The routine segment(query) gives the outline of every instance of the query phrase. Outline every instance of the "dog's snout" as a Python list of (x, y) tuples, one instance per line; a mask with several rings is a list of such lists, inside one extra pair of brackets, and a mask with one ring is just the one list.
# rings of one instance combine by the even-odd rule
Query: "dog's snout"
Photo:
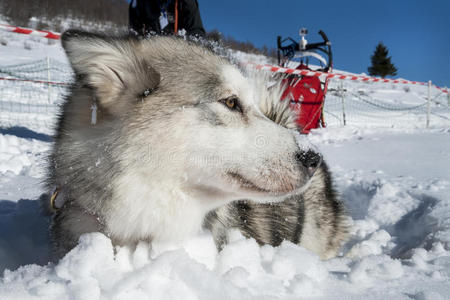
[(304, 168), (305, 167), (309, 175), (312, 176), (319, 166), (322, 161), (322, 156), (318, 153), (315, 152), (311, 150), (307, 150), (309, 151), (300, 151), (295, 154), (295, 158), (297, 162), (301, 164)]

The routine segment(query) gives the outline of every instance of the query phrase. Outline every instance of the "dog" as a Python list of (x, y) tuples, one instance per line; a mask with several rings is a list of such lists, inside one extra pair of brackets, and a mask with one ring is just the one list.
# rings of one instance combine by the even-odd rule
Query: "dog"
[(247, 75), (234, 64), (206, 47), (179, 37), (157, 36), (146, 39), (131, 37), (112, 37), (72, 30), (62, 34), (62, 45), (75, 73), (75, 80), (61, 108), (53, 149), (50, 156), (46, 184), (51, 196), (51, 203), (55, 210), (51, 231), (57, 256), (62, 256), (76, 245), (79, 237), (84, 233), (100, 231), (109, 236), (115, 245), (132, 245), (141, 240), (152, 242), (177, 242), (195, 234), (204, 228), (211, 230), (219, 250), (226, 243), (228, 229), (237, 228), (247, 237), (251, 237), (261, 244), (279, 245), (285, 239), (312, 250), (324, 259), (335, 256), (347, 233), (344, 210), (333, 188), (331, 176), (320, 154), (295, 131), (295, 122), (287, 102), (281, 101), (282, 87), (278, 83), (268, 89), (265, 79)]

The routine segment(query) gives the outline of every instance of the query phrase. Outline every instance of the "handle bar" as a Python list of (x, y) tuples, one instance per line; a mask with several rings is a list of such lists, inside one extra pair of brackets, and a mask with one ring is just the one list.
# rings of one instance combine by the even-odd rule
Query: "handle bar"
[(323, 39), (324, 41), (325, 42), (315, 43), (307, 44), (306, 46), (306, 50), (307, 50), (319, 47), (320, 46), (325, 46), (329, 45), (330, 42), (329, 42), (328, 38), (325, 33), (321, 30), (320, 29), (319, 33)]

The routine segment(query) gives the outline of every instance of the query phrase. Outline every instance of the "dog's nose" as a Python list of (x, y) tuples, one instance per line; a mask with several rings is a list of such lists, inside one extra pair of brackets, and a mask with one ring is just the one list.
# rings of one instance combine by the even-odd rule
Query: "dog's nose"
[(306, 168), (309, 175), (312, 176), (319, 166), (322, 161), (322, 156), (318, 153), (315, 152), (311, 150), (307, 150), (309, 151), (300, 151), (295, 154), (295, 157), (296, 161)]

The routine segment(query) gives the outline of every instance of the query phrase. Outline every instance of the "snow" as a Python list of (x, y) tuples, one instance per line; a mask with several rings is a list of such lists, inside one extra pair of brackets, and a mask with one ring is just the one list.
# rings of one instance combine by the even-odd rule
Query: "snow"
[[(24, 111), (14, 118), (15, 124), (0, 123), (0, 140), (0, 299), (280, 299), (318, 298), (325, 299), (450, 299), (450, 147), (450, 119), (434, 118), (430, 129), (425, 129), (424, 111), (398, 114), (393, 118), (387, 118), (384, 111), (373, 111), (369, 119), (357, 119), (358, 112), (350, 113), (349, 126), (331, 122), (327, 129), (313, 130), (308, 139), (321, 150), (333, 173), (337, 188), (351, 216), (352, 228), (350, 240), (343, 246), (341, 256), (322, 262), (316, 254), (286, 241), (278, 247), (260, 246), (252, 239), (246, 239), (237, 231), (230, 232), (230, 244), (218, 253), (209, 232), (204, 232), (180, 245), (150, 244), (141, 241), (136, 247), (113, 247), (109, 238), (99, 233), (83, 235), (78, 246), (59, 261), (51, 262), (48, 228), (50, 217), (41, 215), (38, 200), (44, 191), (41, 182), (44, 176), (45, 157), (51, 147), (51, 135), (58, 99), (48, 102), (47, 93), (36, 88), (43, 96), (35, 101), (46, 106), (46, 110)], [(67, 63), (59, 44), (48, 44), (46, 40), (1, 33), (0, 38), (8, 41), (6, 46), (0, 45), (0, 66), (37, 60), (48, 56), (61, 62)], [(410, 90), (383, 84), (347, 83), (348, 93), (374, 95), (388, 103), (399, 105), (417, 105), (423, 103), (427, 90), (423, 87), (411, 86)], [(17, 105), (26, 101), (13, 92), (0, 100)], [(448, 105), (445, 98), (436, 98), (440, 103), (440, 114), (448, 117)], [(245, 54), (234, 53), (238, 60), (250, 59)], [(338, 114), (340, 106), (328, 107), (330, 112)], [(2, 83), (6, 90), (15, 83)]]

